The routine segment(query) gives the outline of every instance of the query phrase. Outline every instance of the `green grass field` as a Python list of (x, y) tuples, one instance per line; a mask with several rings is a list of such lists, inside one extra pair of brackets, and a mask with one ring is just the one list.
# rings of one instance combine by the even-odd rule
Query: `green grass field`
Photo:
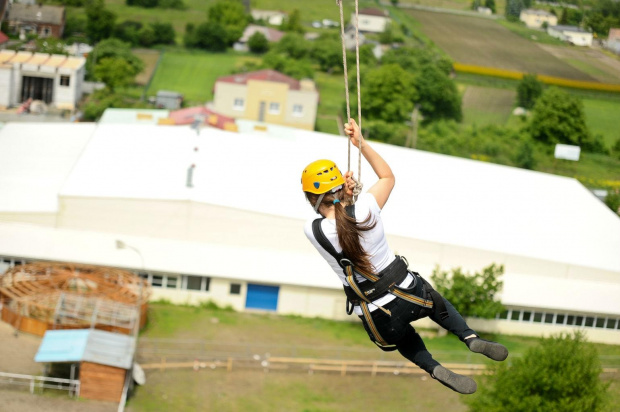
[(514, 90), (474, 86), (467, 86), (463, 95), (463, 122), (468, 125), (473, 124), (480, 126), (491, 124), (503, 125), (507, 123), (511, 114), (512, 110), (515, 105), (516, 93)]
[(595, 79), (566, 63), (539, 47), (535, 42), (526, 39), (512, 32), (495, 21), (480, 18), (412, 10), (407, 13), (420, 23), (424, 34), (432, 40), (437, 46), (445, 51), (451, 58), (460, 63), (514, 70), (529, 73), (543, 74), (570, 79), (594, 81)]
[[(336, 373), (317, 373), (312, 375), (281, 371), (237, 370), (229, 371), (205, 368), (198, 371), (187, 369), (151, 370), (147, 370), (147, 384), (138, 388), (134, 397), (130, 399), (127, 410), (133, 412), (161, 410), (187, 411), (192, 410), (255, 411), (357, 411), (363, 408), (382, 412), (408, 410), (415, 400), (415, 409), (422, 408), (427, 411), (444, 411), (465, 412), (467, 408), (462, 401), (463, 397), (445, 388), (426, 376), (378, 375), (371, 379), (368, 375), (347, 375), (343, 377)], [(153, 302), (150, 307), (148, 326), (141, 334), (141, 338), (199, 339), (238, 344), (242, 343), (274, 345), (273, 352), (280, 351), (282, 346), (313, 347), (325, 357), (337, 358), (348, 351), (368, 349), (354, 359), (379, 360), (384, 354), (371, 343), (361, 325), (356, 323), (254, 313), (240, 313), (209, 307), (187, 307)], [(448, 362), (452, 353), (471, 354), (455, 336), (427, 337), (423, 339), (430, 351), (441, 361)], [(539, 343), (537, 339), (511, 336), (486, 336), (506, 344), (513, 358)], [(601, 355), (620, 357), (620, 346), (596, 345)], [(611, 395), (615, 400), (620, 399), (620, 377), (609, 377)], [(402, 360), (399, 354), (389, 353), (390, 359)], [(484, 357), (474, 354), (473, 359), (484, 361)], [(373, 396), (378, 391), (382, 396)]]
[(212, 91), (217, 78), (231, 73), (235, 67), (249, 60), (253, 60), (257, 58), (247, 55), (241, 55), (233, 52), (227, 53), (211, 53), (199, 51), (189, 51), (180, 49), (166, 51), (146, 95), (155, 95), (158, 90), (172, 90), (184, 94), (187, 104), (203, 104), (213, 98)]

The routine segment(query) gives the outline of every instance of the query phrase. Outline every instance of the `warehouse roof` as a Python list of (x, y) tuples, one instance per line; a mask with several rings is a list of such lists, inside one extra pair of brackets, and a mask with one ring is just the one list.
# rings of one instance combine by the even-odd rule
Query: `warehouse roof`
[[(620, 272), (620, 219), (575, 179), (382, 144), (373, 143), (391, 165), (397, 178), (397, 185), (383, 213), (386, 230), (393, 235), (506, 253)], [(302, 167), (318, 158), (330, 157), (346, 170), (347, 142), (340, 137), (313, 132), (291, 129), (289, 135), (272, 136), (260, 133), (231, 133), (214, 129), (202, 129), (199, 136), (189, 127), (166, 128), (153, 126), (117, 125), (100, 125), (60, 194), (71, 196), (164, 199), (184, 199), (281, 216), (304, 219), (313, 215), (300, 190), (299, 178)], [(368, 189), (376, 180), (370, 167), (364, 162), (362, 169), (362, 180)], [(187, 187), (188, 170), (192, 165), (192, 188)], [(357, 171), (356, 155), (353, 151), (353, 170)]]
[(96, 127), (95, 123), (68, 124), (58, 123), (7, 123), (0, 130), (0, 205), (0, 212), (42, 212), (55, 213), (58, 208), (58, 193), (88, 142)]

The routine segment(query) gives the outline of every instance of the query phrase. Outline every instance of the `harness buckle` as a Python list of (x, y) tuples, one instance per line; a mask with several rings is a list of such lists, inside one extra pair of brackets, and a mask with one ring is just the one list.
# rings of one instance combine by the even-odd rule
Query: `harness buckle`
[(339, 262), (342, 267), (349, 266), (353, 266), (353, 263), (348, 259), (344, 258), (339, 261), (341, 262)]

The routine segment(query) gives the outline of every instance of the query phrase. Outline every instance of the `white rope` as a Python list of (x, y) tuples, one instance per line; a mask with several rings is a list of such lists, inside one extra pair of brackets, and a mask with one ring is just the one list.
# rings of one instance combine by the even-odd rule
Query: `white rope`
[[(355, 0), (355, 27), (356, 49), (356, 64), (357, 86), (358, 120), (358, 125), (361, 133), (362, 124), (361, 109), (361, 95), (359, 43), (359, 13), (358, 0)], [(344, 14), (342, 0), (336, 0), (339, 7), (340, 15), (341, 37), (343, 53), (343, 65), (345, 84), (345, 93), (347, 116), (347, 123), (351, 117), (350, 112), (350, 103), (348, 79), (348, 72), (346, 56), (346, 50), (344, 24)], [(357, 198), (357, 196), (361, 193), (363, 186), (361, 182), (361, 139), (358, 140), (358, 180), (353, 179), (355, 183), (355, 187), (353, 191), (354, 198), (353, 203)], [(347, 170), (351, 171), (351, 142), (348, 138), (348, 165)]]

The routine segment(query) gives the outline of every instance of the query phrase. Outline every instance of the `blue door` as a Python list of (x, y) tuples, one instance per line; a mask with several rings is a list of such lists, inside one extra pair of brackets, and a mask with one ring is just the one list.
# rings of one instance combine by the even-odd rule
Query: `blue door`
[(248, 284), (246, 302), (246, 308), (251, 309), (258, 309), (274, 311), (277, 310), (279, 287), (275, 286), (258, 285), (254, 284)]

